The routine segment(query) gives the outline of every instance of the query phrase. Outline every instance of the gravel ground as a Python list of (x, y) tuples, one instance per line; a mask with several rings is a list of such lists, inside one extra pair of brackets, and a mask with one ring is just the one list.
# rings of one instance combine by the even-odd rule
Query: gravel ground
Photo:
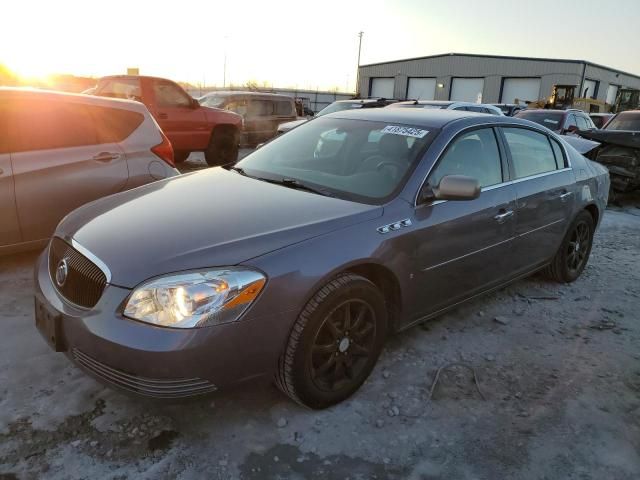
[[(32, 267), (36, 253), (0, 259), (0, 479), (29, 478), (76, 479), (156, 478), (263, 479), (537, 479), (640, 479), (640, 327), (637, 314), (640, 303), (640, 209), (628, 207), (608, 211), (597, 235), (590, 262), (581, 279), (570, 285), (556, 285), (536, 276), (475, 301), (443, 317), (392, 338), (369, 380), (353, 398), (329, 410), (314, 412), (294, 405), (269, 384), (257, 385), (179, 404), (151, 402), (113, 392), (84, 375), (63, 356), (52, 352), (35, 330), (32, 309)], [(439, 368), (452, 363), (463, 364), (442, 369), (433, 396), (429, 394)]]

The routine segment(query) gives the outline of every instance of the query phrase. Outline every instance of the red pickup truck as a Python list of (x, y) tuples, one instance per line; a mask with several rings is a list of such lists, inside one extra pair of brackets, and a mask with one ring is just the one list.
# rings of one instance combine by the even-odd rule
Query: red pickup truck
[(179, 85), (168, 79), (146, 76), (117, 75), (99, 78), (93, 95), (137, 100), (145, 104), (172, 144), (176, 162), (184, 161), (192, 151), (203, 151), (208, 164), (212, 166), (233, 163), (237, 160), (240, 133), (242, 126), (242, 117), (235, 113), (219, 109), (202, 106)]

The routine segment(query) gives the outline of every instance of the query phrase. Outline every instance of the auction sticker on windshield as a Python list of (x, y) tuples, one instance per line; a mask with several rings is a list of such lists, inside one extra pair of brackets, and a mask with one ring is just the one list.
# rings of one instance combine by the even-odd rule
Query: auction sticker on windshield
[(422, 138), (429, 133), (429, 131), (411, 127), (389, 125), (380, 131), (383, 133), (387, 133), (417, 138)]

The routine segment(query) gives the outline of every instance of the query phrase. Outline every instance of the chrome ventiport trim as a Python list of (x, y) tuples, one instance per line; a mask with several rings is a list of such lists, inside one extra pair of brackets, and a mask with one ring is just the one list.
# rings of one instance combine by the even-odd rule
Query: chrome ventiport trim
[(393, 223), (381, 226), (376, 229), (379, 233), (384, 234), (401, 229), (402, 228), (408, 227), (412, 225), (411, 220), (407, 218)]

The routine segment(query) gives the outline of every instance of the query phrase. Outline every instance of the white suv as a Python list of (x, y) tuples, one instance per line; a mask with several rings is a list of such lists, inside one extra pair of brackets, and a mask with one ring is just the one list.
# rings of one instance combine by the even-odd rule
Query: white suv
[(179, 174), (174, 165), (172, 146), (144, 105), (138, 102), (18, 88), (0, 88), (0, 234), (0, 254), (40, 247), (44, 245), (61, 219), (69, 212), (86, 203), (105, 196)]

